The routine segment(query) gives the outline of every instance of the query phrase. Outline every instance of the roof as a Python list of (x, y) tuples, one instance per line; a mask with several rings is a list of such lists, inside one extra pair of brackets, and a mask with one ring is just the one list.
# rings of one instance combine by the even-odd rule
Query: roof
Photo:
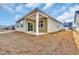
[(50, 18), (56, 21), (57, 22), (58, 22), (62, 24), (61, 22), (53, 18), (44, 12), (39, 9), (40, 8), (36, 8), (29, 13), (16, 22), (17, 23), (23, 20), (24, 20), (25, 17), (30, 15), (32, 13), (38, 11), (44, 14)]

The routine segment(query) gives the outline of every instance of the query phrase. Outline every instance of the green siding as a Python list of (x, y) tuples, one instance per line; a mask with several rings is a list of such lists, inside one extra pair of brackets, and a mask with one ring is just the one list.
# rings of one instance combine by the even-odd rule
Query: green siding
[(36, 24), (35, 20), (33, 20), (34, 26), (34, 32), (36, 32)]
[[(43, 28), (39, 28), (39, 32), (45, 32), (43, 33), (47, 32), (47, 18), (43, 17), (45, 18), (38, 19), (40, 20), (43, 19), (44, 24), (43, 25), (44, 27)], [(25, 22), (32, 22), (34, 27), (33, 28), (34, 32), (36, 32), (36, 21), (34, 20), (29, 20), (29, 19)]]
[[(44, 23), (43, 25), (44, 27), (43, 28), (39, 28), (39, 32), (47, 32), (47, 18), (42, 18)], [(40, 20), (41, 20), (41, 19), (40, 18)]]

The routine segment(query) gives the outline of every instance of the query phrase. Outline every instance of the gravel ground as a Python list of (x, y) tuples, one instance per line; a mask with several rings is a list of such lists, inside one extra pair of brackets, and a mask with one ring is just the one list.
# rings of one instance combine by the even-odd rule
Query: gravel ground
[(0, 34), (0, 54), (3, 55), (74, 55), (79, 54), (78, 49), (75, 42), (73, 37), (73, 33), (72, 32), (62, 31), (63, 32), (52, 33), (44, 35), (37, 36), (33, 35), (20, 32), (15, 32), (3, 34)]

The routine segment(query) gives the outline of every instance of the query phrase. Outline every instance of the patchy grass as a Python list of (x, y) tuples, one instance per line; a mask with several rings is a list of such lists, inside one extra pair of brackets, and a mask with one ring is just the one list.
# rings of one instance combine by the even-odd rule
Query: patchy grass
[(21, 55), (26, 54), (30, 55), (28, 54), (35, 55), (43, 55), (44, 53), (44, 55), (48, 54), (46, 55), (57, 54), (58, 55), (65, 54), (63, 55), (67, 54), (65, 55), (69, 54), (67, 55), (71, 54), (69, 55), (74, 54), (79, 54), (78, 51), (78, 49), (74, 40), (73, 33), (72, 32), (62, 31), (60, 32), (52, 33), (44, 35), (37, 36), (24, 33), (20, 32), (15, 32), (3, 34), (0, 34), (0, 54), (4, 55), (7, 54), (5, 55), (10, 54), (14, 54), (15, 55), (16, 54)]

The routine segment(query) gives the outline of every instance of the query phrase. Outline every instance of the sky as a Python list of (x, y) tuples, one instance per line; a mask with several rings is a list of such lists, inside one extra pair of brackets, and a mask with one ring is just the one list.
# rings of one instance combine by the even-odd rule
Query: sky
[(3, 3), (5, 4), (1, 3), (0, 4), (0, 25), (4, 25), (7, 26), (15, 24), (17, 20), (18, 20), (24, 16), (25, 15), (32, 11), (33, 9), (38, 8), (47, 14), (59, 21), (63, 23), (64, 22), (73, 22), (74, 20), (75, 11), (78, 11), (79, 9), (79, 3)]

